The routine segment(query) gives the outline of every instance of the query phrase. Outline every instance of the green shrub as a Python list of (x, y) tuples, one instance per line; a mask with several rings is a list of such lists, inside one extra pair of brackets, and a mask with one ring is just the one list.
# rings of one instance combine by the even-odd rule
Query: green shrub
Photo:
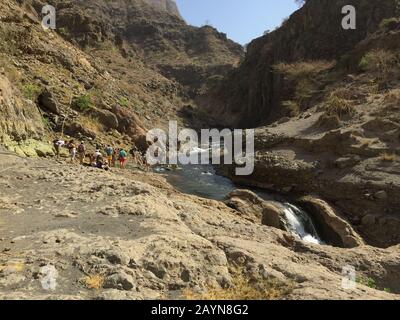
[(68, 30), (64, 27), (60, 27), (62, 28), (57, 28), (58, 33), (61, 35), (68, 35)]
[(393, 17), (391, 18), (383, 19), (379, 25), (380, 29), (389, 30), (396, 26), (400, 23), (400, 19), (395, 17)]
[(379, 73), (382, 77), (388, 74), (393, 67), (397, 65), (398, 60), (395, 54), (389, 51), (382, 49), (378, 49), (369, 52), (360, 59), (359, 66), (360, 70), (366, 72), (366, 71), (375, 72)]
[(78, 97), (75, 97), (73, 101), (73, 106), (80, 111), (84, 112), (92, 108), (92, 105), (91, 96), (87, 94), (86, 95), (82, 95)]
[(368, 287), (372, 289), (378, 289), (375, 280), (371, 278), (357, 278), (356, 282), (360, 284)]
[(392, 52), (387, 50), (381, 49), (370, 51), (370, 52), (363, 56), (359, 63), (359, 67), (360, 71), (369, 73), (374, 76), (377, 81), (378, 86), (378, 90), (385, 89), (387, 88), (390, 82), (395, 76), (398, 71), (399, 64), (399, 60), (397, 56)]
[(42, 117), (42, 122), (44, 127), (50, 127), (50, 121), (48, 117)]
[(289, 81), (297, 81), (301, 79), (308, 79), (312, 78), (317, 75), (317, 74), (330, 69), (334, 66), (334, 62), (330, 61), (319, 60), (317, 61), (305, 61), (291, 64), (283, 63), (278, 64), (273, 67), (274, 71), (285, 76)]
[(125, 107), (129, 105), (129, 100), (125, 97), (120, 97), (118, 101), (118, 102), (120, 106), (124, 106)]
[(25, 84), (22, 88), (22, 93), (25, 98), (34, 101), (32, 100), (36, 100), (42, 90), (40, 86), (34, 83), (27, 83), (29, 84)]

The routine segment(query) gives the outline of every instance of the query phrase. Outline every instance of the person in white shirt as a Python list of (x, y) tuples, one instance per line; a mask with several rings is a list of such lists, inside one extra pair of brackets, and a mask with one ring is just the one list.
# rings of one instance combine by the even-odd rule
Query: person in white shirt
[(60, 139), (56, 139), (53, 141), (53, 145), (55, 150), (56, 157), (58, 160), (60, 153), (61, 147), (65, 145), (65, 141), (64, 141)]
[(100, 156), (101, 159), (102, 155), (102, 154), (98, 148), (92, 156), (92, 164), (93, 166), (97, 166), (97, 160)]

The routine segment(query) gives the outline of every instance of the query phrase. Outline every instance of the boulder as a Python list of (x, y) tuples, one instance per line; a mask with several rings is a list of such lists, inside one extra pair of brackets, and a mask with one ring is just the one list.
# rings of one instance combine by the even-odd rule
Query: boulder
[(80, 135), (94, 139), (97, 137), (97, 133), (92, 130), (88, 128), (77, 122), (73, 122), (65, 125), (64, 129), (64, 133), (72, 137), (76, 137)]
[(117, 117), (111, 112), (107, 110), (99, 109), (94, 109), (90, 112), (96, 117), (97, 117), (99, 122), (109, 129), (118, 129), (119, 125), (119, 123)]
[(284, 213), (282, 209), (279, 204), (273, 201), (268, 201), (264, 200), (258, 196), (254, 193), (248, 190), (235, 190), (228, 195), (229, 199), (225, 202), (228, 206), (233, 208), (240, 212), (245, 218), (253, 222), (281, 229), (284, 229)]
[(38, 100), (39, 105), (44, 111), (48, 111), (55, 114), (59, 115), (60, 113), (60, 109), (58, 105), (58, 103), (54, 97), (54, 96), (49, 88), (45, 88), (45, 90), (39, 95)]
[(142, 123), (136, 114), (127, 108), (118, 106), (113, 106), (112, 112), (116, 117), (118, 121), (118, 130), (119, 132), (128, 134), (132, 136), (141, 135), (145, 132), (144, 127)]
[(329, 204), (322, 200), (311, 196), (301, 197), (298, 202), (303, 206), (312, 217), (315, 224), (322, 238), (332, 245), (344, 248), (352, 248), (364, 245), (364, 241), (363, 240), (352, 227), (349, 223), (337, 215), (335, 211)]
[(150, 143), (147, 139), (145, 134), (141, 134), (139, 135), (135, 135), (132, 140), (135, 145), (140, 151), (145, 152), (148, 148), (150, 145)]
[(19, 142), (10, 141), (4, 144), (7, 148), (7, 149), (23, 157), (51, 157), (55, 154), (51, 145), (44, 142), (32, 139), (28, 139), (23, 141)]
[(134, 281), (132, 277), (125, 272), (124, 271), (120, 271), (118, 272), (113, 274), (107, 277), (106, 278), (104, 282), (103, 287), (106, 289), (115, 289), (129, 291), (133, 289), (134, 287)]

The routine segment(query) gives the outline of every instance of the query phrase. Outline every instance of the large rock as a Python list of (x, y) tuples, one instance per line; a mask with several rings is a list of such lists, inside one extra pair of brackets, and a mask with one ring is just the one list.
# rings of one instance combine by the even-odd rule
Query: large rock
[(124, 271), (120, 271), (107, 277), (106, 278), (104, 282), (103, 287), (106, 288), (122, 290), (128, 291), (133, 289), (134, 287), (134, 281), (132, 277), (125, 272)]
[(52, 89), (47, 88), (39, 95), (38, 100), (39, 106), (45, 111), (53, 113), (57, 115), (61, 114), (60, 113), (60, 109), (58, 103), (51, 90)]
[(364, 241), (362, 239), (352, 227), (350, 224), (336, 214), (333, 208), (323, 200), (310, 196), (300, 198), (299, 203), (306, 208), (308, 213), (312, 216), (313, 220), (323, 239), (336, 246), (347, 248), (352, 248), (364, 245)]
[(235, 190), (228, 195), (229, 199), (226, 201), (227, 205), (237, 210), (241, 213), (243, 217), (257, 223), (281, 229), (284, 229), (284, 213), (282, 209), (277, 202), (269, 201), (264, 200), (258, 196), (254, 193), (248, 190)]
[(140, 151), (146, 151), (150, 143), (146, 139), (146, 130), (142, 122), (136, 114), (127, 108), (119, 106), (114, 106), (112, 110), (113, 113), (116, 117), (118, 121), (118, 131), (122, 133), (128, 134), (132, 140), (133, 143), (137, 146)]
[(52, 145), (48, 143), (32, 139), (28, 139), (20, 142), (10, 141), (6, 141), (5, 144), (8, 150), (14, 152), (20, 156), (25, 157), (51, 157), (54, 155), (54, 151)]
[(78, 137), (82, 136), (92, 138), (90, 139), (94, 139), (97, 137), (97, 133), (93, 130), (85, 126), (78, 122), (73, 122), (65, 124), (64, 131), (64, 133), (70, 136), (74, 137)]
[(95, 117), (97, 117), (98, 121), (108, 128), (109, 129), (118, 129), (119, 125), (118, 119), (117, 119), (116, 115), (111, 112), (107, 110), (101, 109), (93, 109), (92, 111), (91, 109), (91, 114)]

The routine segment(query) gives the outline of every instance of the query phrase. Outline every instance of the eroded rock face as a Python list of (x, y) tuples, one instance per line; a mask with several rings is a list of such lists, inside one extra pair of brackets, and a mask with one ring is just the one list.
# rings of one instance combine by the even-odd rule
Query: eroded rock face
[[(311, 196), (307, 196), (301, 198), (297, 201), (306, 211), (310, 216), (319, 234), (323, 240), (333, 246), (345, 248), (352, 248), (364, 245), (364, 241), (362, 239), (353, 228), (350, 223), (339, 217), (335, 211), (329, 204), (322, 200)], [(256, 223), (279, 229), (288, 231), (286, 224), (286, 220), (283, 205), (274, 201), (268, 201), (261, 198), (254, 193), (248, 190), (235, 190), (229, 194), (228, 199), (225, 203), (230, 207), (238, 211), (242, 217)], [(370, 219), (369, 223), (374, 224), (375, 220)]]
[[(308, 0), (301, 9), (296, 12), (278, 29), (254, 40), (249, 44), (245, 60), (236, 71), (232, 72), (222, 85), (215, 91), (210, 93), (213, 99), (206, 101), (204, 107), (214, 111), (221, 125), (248, 127), (255, 127), (278, 119), (285, 115), (283, 111), (282, 102), (290, 99), (292, 92), (285, 84), (283, 77), (273, 71), (273, 66), (281, 62), (290, 63), (298, 61), (338, 59), (342, 55), (351, 50), (370, 33), (377, 30), (382, 19), (392, 17), (396, 11), (396, 1), (390, 0), (375, 2), (367, 0), (338, 1), (322, 0)], [(357, 29), (350, 32), (340, 27), (343, 16), (341, 12), (344, 5), (353, 5), (357, 10)]]
[(9, 80), (4, 74), (0, 74), (0, 141), (7, 142), (8, 140), (21, 141), (34, 137), (39, 138), (43, 132), (43, 127), (40, 113), (39, 113), (35, 104), (31, 101), (22, 99), (18, 91), (15, 90)]
[(47, 88), (39, 95), (38, 99), (38, 103), (40, 107), (44, 109), (44, 111), (48, 111), (57, 115), (61, 114), (60, 113), (60, 109), (57, 101), (54, 97), (51, 88)]
[[(317, 106), (307, 110), (312, 114), (309, 118), (301, 114), (284, 123), (274, 124), (256, 129), (255, 133), (255, 148), (257, 152), (255, 159), (255, 169), (253, 174), (247, 177), (239, 177), (235, 175), (234, 168), (224, 167), (219, 171), (242, 185), (263, 188), (298, 197), (314, 194), (339, 210), (345, 219), (368, 244), (380, 247), (387, 247), (400, 243), (400, 233), (398, 227), (400, 202), (399, 197), (400, 192), (399, 165), (398, 157), (394, 152), (400, 144), (396, 128), (391, 122), (399, 122), (398, 113), (386, 114), (393, 121), (384, 125), (379, 121), (372, 120), (385, 116), (385, 104), (379, 101), (360, 105), (360, 116), (343, 123), (341, 128), (332, 130), (314, 126), (322, 113)], [(363, 125), (371, 122), (376, 124)], [(353, 86), (359, 85), (356, 81)]]
[(235, 190), (228, 195), (229, 200), (225, 201), (227, 205), (237, 210), (241, 213), (243, 217), (252, 221), (256, 223), (260, 223), (267, 226), (273, 227), (284, 230), (284, 215), (282, 207), (277, 203), (273, 201), (268, 201), (264, 200), (258, 196), (254, 193), (248, 190)]
[(175, 1), (176, 0), (143, 0), (147, 3), (161, 10), (165, 11), (178, 17), (182, 18), (179, 11), (178, 7)]
[(332, 244), (344, 248), (352, 248), (364, 245), (364, 241), (362, 239), (355, 231), (350, 224), (336, 214), (332, 207), (322, 200), (311, 196), (306, 196), (299, 199), (299, 203), (303, 205), (311, 216), (322, 238)]

